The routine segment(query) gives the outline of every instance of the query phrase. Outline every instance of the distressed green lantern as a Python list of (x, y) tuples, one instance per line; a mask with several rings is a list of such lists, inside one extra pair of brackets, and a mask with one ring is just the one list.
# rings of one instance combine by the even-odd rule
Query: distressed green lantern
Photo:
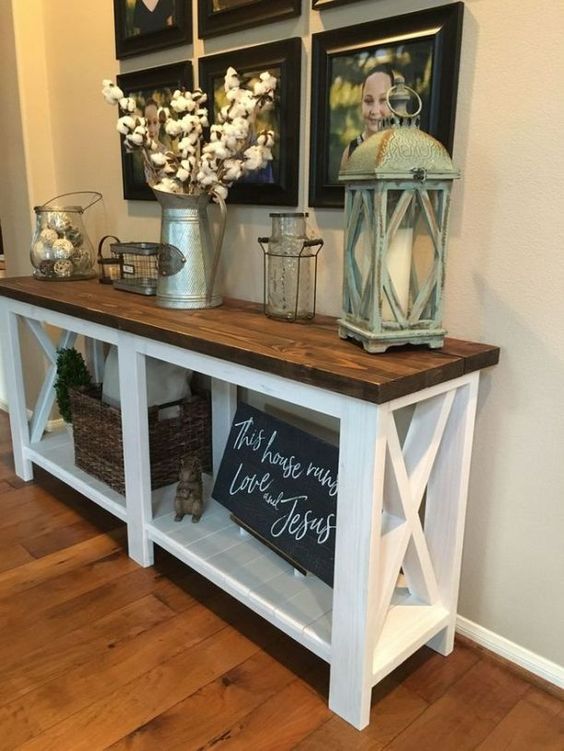
[[(442, 346), (446, 332), (442, 326), (442, 303), (447, 245), (447, 230), (453, 179), (460, 177), (444, 145), (419, 129), (421, 98), (398, 77), (387, 98), (391, 116), (387, 118), (383, 129), (369, 138), (353, 152), (339, 178), (346, 186), (343, 315), (339, 322), (339, 336), (360, 340), (367, 351), (373, 353), (383, 352), (390, 347), (408, 344), (425, 344), (434, 349)], [(413, 95), (418, 103), (416, 111), (408, 115), (407, 106)]]

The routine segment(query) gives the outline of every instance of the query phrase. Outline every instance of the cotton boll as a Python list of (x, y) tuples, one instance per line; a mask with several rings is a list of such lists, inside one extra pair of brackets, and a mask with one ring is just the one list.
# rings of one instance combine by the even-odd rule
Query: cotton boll
[(254, 92), (255, 96), (259, 96), (259, 97), (265, 94), (268, 90), (268, 88), (266, 84), (262, 82), (257, 82), (254, 86)]
[(196, 106), (192, 99), (185, 95), (179, 95), (178, 97), (171, 99), (170, 106), (176, 113), (181, 114), (194, 110)]
[(241, 177), (243, 173), (243, 169), (242, 164), (240, 160), (227, 160), (224, 164), (225, 170), (223, 174), (223, 181), (231, 183), (237, 181)]
[(185, 169), (181, 167), (177, 170), (176, 175), (177, 179), (183, 182), (187, 181), (190, 177), (190, 173)]
[(114, 105), (121, 99), (124, 98), (124, 94), (121, 89), (108, 79), (103, 80), (103, 86), (102, 93), (107, 103)]
[(127, 145), (134, 149), (142, 146), (144, 140), (142, 135), (135, 133), (126, 136), (126, 141)]
[(165, 165), (167, 160), (166, 159), (165, 155), (161, 153), (153, 153), (155, 154), (151, 154), (150, 159), (153, 164), (158, 167), (161, 167)]
[(154, 187), (165, 192), (172, 193), (177, 193), (181, 192), (181, 186), (178, 182), (171, 178), (167, 177), (163, 177)]
[(123, 135), (127, 135), (134, 130), (136, 121), (132, 116), (126, 115), (118, 119), (116, 127), (119, 132)]
[(177, 137), (183, 133), (183, 127), (181, 122), (177, 120), (170, 120), (166, 123), (165, 130), (167, 134), (174, 138)]
[(229, 67), (225, 74), (224, 83), (224, 88), (227, 93), (230, 90), (238, 87), (240, 83), (239, 78), (237, 72), (233, 67)]
[(122, 112), (127, 112), (131, 113), (135, 112), (136, 108), (136, 102), (134, 98), (130, 97), (122, 97), (119, 101), (119, 107)]

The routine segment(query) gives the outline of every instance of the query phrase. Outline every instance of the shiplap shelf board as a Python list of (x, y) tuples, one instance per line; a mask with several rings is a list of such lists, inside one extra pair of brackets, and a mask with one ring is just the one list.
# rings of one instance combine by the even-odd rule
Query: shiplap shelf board
[(174, 513), (161, 510), (146, 530), (152, 540), (261, 615), (326, 661), (330, 660), (330, 626), (333, 590), (313, 575), (297, 577), (292, 566), (253, 537), (243, 533), (230, 517), (231, 512), (210, 498), (201, 519), (196, 525), (186, 516), (182, 522), (174, 522)]

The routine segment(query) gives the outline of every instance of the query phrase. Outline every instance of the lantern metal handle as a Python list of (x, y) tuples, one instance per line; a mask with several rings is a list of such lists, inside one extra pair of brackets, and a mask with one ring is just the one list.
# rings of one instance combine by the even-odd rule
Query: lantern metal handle
[[(415, 90), (408, 86), (402, 80), (397, 84), (393, 85), (386, 93), (386, 103), (391, 113), (397, 117), (405, 117), (414, 118), (418, 116), (422, 109), (422, 102), (421, 98)], [(411, 92), (418, 102), (418, 107), (413, 113), (403, 112), (403, 113), (393, 108), (390, 101), (391, 95), (394, 90)]]

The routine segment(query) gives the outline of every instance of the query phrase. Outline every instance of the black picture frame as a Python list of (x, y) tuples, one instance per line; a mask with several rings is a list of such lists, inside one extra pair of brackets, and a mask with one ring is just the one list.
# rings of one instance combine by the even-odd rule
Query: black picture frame
[(358, 0), (312, 0), (312, 8), (319, 11), (338, 6), (352, 3), (360, 1)]
[[(184, 62), (118, 75), (116, 82), (126, 96), (134, 96), (138, 102), (140, 110), (139, 114), (143, 114), (142, 110), (147, 99), (159, 100), (157, 104), (166, 104), (169, 97), (176, 89), (183, 88), (191, 91), (193, 87), (193, 70), (191, 62)], [(123, 136), (121, 154), (122, 159), (123, 197), (128, 200), (156, 200), (151, 188), (146, 183), (139, 152), (126, 153), (123, 147)]]
[(278, 78), (274, 111), (279, 131), (276, 135), (276, 142), (273, 150), (272, 175), (267, 183), (259, 180), (254, 183), (251, 175), (244, 181), (237, 181), (229, 190), (227, 203), (267, 205), (272, 206), (297, 206), (298, 196), (300, 129), (300, 92), (302, 40), (296, 37), (271, 43), (204, 57), (199, 60), (199, 85), (208, 95), (208, 107), (210, 124), (216, 120), (214, 91), (223, 91), (224, 74), (230, 65), (237, 70), (244, 86), (246, 77), (267, 70)]
[(172, 21), (171, 25), (160, 26), (160, 16), (156, 16), (156, 28), (144, 32), (134, 33), (133, 21), (134, 5), (126, 0), (114, 0), (114, 18), (116, 59), (122, 59), (183, 44), (192, 44), (193, 39), (192, 16), (192, 0), (159, 0), (159, 3), (165, 2), (172, 4)]
[[(344, 86), (342, 76), (334, 76), (333, 67), (343, 66), (346, 60), (354, 61), (358, 55), (358, 68), (367, 61), (372, 63), (379, 58), (376, 52), (394, 55), (393, 68), (405, 74), (401, 61), (410, 59), (409, 50), (411, 45), (411, 59), (417, 61), (416, 52), (426, 61), (424, 84), (427, 98), (423, 112), (422, 128), (443, 143), (451, 153), (453, 143), (464, 5), (461, 1), (452, 4), (312, 35), (312, 108), (311, 123), (309, 205), (315, 207), (340, 208), (344, 206), (344, 187), (336, 182), (338, 150), (346, 147), (347, 126), (339, 130), (335, 125), (338, 120), (338, 108), (334, 106), (336, 95), (331, 96), (331, 86)], [(343, 106), (346, 112), (340, 116), (349, 124), (352, 116), (358, 117), (359, 104)], [(359, 91), (359, 103), (363, 76), (353, 83)], [(413, 62), (413, 76), (417, 78), (416, 66)], [(407, 72), (406, 83), (411, 83)]]
[[(198, 0), (198, 34), (200, 38), (207, 38), (248, 28), (258, 25), (282, 20), (300, 15), (302, 0)], [(215, 6), (221, 3), (225, 4), (223, 8)]]

